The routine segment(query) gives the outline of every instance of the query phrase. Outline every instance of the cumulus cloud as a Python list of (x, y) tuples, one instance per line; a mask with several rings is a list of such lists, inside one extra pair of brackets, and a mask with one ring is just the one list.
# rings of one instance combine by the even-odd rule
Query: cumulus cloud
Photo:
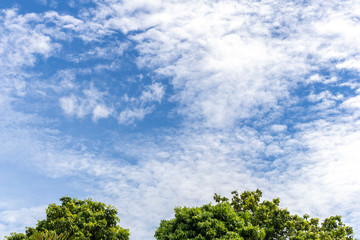
[(93, 120), (95, 121), (101, 118), (106, 118), (111, 114), (111, 110), (109, 110), (106, 106), (102, 105), (96, 105), (94, 109), (93, 110)]
[(69, 97), (64, 97), (60, 99), (60, 104), (65, 113), (69, 115), (73, 114), (77, 111), (75, 111), (76, 107), (76, 98), (73, 96)]

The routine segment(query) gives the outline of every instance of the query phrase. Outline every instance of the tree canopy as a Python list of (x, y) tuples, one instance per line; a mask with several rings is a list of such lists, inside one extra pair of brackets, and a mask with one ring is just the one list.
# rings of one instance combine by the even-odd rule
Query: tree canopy
[(78, 200), (74, 198), (64, 197), (60, 199), (62, 205), (50, 204), (46, 211), (46, 219), (39, 221), (38, 222), (36, 227), (30, 227), (26, 228), (26, 234), (18, 233), (13, 233), (4, 239), (11, 240), (40, 240), (44, 239), (61, 240), (127, 240), (129, 239), (129, 230), (120, 227), (118, 224), (120, 220), (117, 216), (117, 211), (114, 207), (105, 205), (104, 203), (93, 201), (91, 199), (83, 200)]
[[(175, 218), (168, 220), (162, 220), (155, 232), (155, 239), (160, 240), (223, 240), (227, 239), (238, 240), (244, 239), (259, 240), (347, 240), (354, 239), (353, 229), (344, 224), (340, 216), (331, 216), (320, 223), (319, 218), (312, 218), (308, 215), (300, 216), (291, 213), (286, 209), (279, 207), (280, 202), (279, 197), (270, 201), (266, 200), (261, 201), (262, 193), (259, 189), (255, 191), (245, 191), (240, 194), (236, 191), (232, 192), (231, 200), (218, 194), (214, 195), (215, 204), (206, 204), (200, 207), (175, 207)], [(117, 216), (117, 210), (113, 207), (90, 199), (82, 200), (63, 196), (61, 205), (50, 204), (46, 211), (46, 219), (39, 221), (36, 226), (26, 228), (26, 233), (13, 233), (4, 239), (11, 240), (129, 240), (129, 229), (121, 228), (118, 224), (120, 220)]]
[(255, 191), (246, 191), (239, 195), (237, 191), (232, 192), (232, 197), (231, 201), (226, 198), (216, 194), (214, 195), (215, 205), (209, 204), (199, 207), (175, 207), (175, 218), (168, 220), (162, 220), (155, 233), (155, 238), (159, 240), (177, 240), (190, 239), (199, 240), (222, 239), (253, 239), (270, 240), (274, 239), (281, 240), (289, 239), (294, 240), (312, 239), (313, 240), (354, 239), (352, 228), (345, 225), (342, 221), (340, 216), (332, 216), (326, 219), (319, 225), (319, 218), (310, 218), (308, 214), (301, 217), (297, 215), (292, 215), (287, 209), (283, 209), (279, 207), (280, 200), (278, 198), (271, 201), (265, 200), (261, 202), (262, 193), (259, 189)]

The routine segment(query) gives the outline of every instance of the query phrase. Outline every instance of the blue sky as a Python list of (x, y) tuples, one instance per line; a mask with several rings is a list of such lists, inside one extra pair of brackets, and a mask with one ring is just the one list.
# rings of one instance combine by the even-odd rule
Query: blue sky
[(66, 195), (79, 198), (92, 198), (118, 207), (121, 226), (131, 229), (131, 239), (153, 239), (153, 234), (161, 219), (172, 217), (174, 206), (196, 206), (210, 202), (214, 192), (228, 196), (232, 190), (254, 190), (259, 187), (267, 199), (280, 197), (282, 206), (298, 214), (308, 214), (322, 218), (332, 215), (342, 215), (345, 222), (359, 232), (360, 206), (359, 148), (360, 144), (360, 3), (354, 0), (336, 1), (323, 0), (311, 1), (268, 1), (156, 0), (39, 0), (13, 1), (5, 0), (0, 3), (0, 238), (12, 232), (22, 232), (25, 226), (32, 226), (44, 216), (47, 205)]

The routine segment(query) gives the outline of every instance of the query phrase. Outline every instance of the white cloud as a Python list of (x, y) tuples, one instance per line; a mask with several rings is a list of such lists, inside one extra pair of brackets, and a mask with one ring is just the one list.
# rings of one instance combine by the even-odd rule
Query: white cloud
[[(25, 209), (27, 208), (25, 208), (17, 210), (8, 210), (1, 212), (1, 214), (0, 221), (5, 222), (11, 224), (15, 224), (19, 222), (21, 222), (25, 224), (33, 225), (35, 224), (37, 219), (44, 218), (45, 216), (45, 210), (46, 206), (40, 206), (36, 207)], [(25, 220), (22, 218), (26, 216)]]
[(355, 58), (357, 59), (353, 59), (347, 60), (343, 62), (336, 65), (337, 68), (344, 69), (354, 69), (358, 71), (360, 71), (360, 62), (359, 58)]
[(311, 84), (312, 83), (320, 83), (318, 82), (328, 84), (334, 83), (338, 80), (337, 77), (333, 76), (329, 78), (330, 77), (324, 76), (322, 76), (317, 73), (313, 75), (311, 75), (308, 79), (307, 77), (306, 82)]
[(73, 96), (69, 97), (64, 97), (60, 99), (60, 105), (64, 112), (69, 115), (72, 115), (76, 113), (76, 107), (77, 103), (76, 102), (76, 98)]
[(355, 110), (360, 109), (360, 95), (358, 95), (356, 96), (351, 98), (343, 102), (343, 106), (346, 108), (355, 109)]
[(36, 206), (38, 207), (24, 208), (13, 210), (6, 210), (0, 212), (0, 222), (3, 224), (0, 224), (0, 238), (2, 238), (6, 235), (9, 236), (10, 232), (8, 231), (24, 232), (26, 227), (31, 226), (35, 226), (37, 220), (45, 218), (45, 210), (46, 206)]
[[(114, 40), (109, 46), (103, 47), (98, 47), (98, 46), (91, 49), (84, 53), (76, 54), (72, 54), (66, 57), (68, 58), (68, 59), (77, 63), (83, 61), (89, 61), (90, 59), (94, 59), (111, 60), (116, 63), (116, 60), (123, 55), (124, 51), (128, 49), (130, 45), (128, 42), (116, 41)], [(110, 64), (106, 64), (107, 66)], [(116, 67), (119, 68), (119, 66)]]
[(147, 86), (147, 90), (144, 90), (141, 95), (140, 97), (140, 101), (143, 103), (152, 102), (161, 102), (162, 99), (164, 95), (165, 89), (164, 91), (164, 86), (159, 83), (154, 83), (154, 84)]
[[(150, 6), (142, 2), (131, 4), (127, 2), (106, 1), (106, 4), (99, 5), (100, 10), (95, 19), (112, 28), (118, 28), (124, 31), (150, 29), (141, 33), (132, 35), (132, 39), (138, 42), (137, 48), (142, 55), (138, 59), (139, 66), (154, 66), (158, 72), (173, 77), (171, 83), (177, 91), (173, 99), (181, 103), (184, 108), (179, 111), (192, 121), (199, 120), (209, 126), (223, 127), (234, 124), (237, 120), (246, 118), (269, 111), (281, 101), (288, 98), (289, 92), (297, 82), (302, 82), (307, 73), (318, 70), (334, 61), (348, 60), (338, 66), (343, 68), (352, 69), (357, 60), (353, 57), (360, 51), (356, 43), (359, 35), (356, 13), (352, 10), (358, 6), (352, 1), (346, 1), (339, 4), (329, 1), (324, 1), (303, 5), (299, 3), (279, 2), (243, 2), (239, 4), (237, 1), (217, 2), (162, 2), (162, 6), (155, 4)], [(327, 84), (337, 82), (337, 77), (322, 77), (317, 73), (308, 78), (307, 82), (321, 81)], [(349, 60), (351, 65), (345, 64)]]
[(286, 130), (287, 128), (287, 126), (286, 125), (282, 125), (276, 124), (277, 125), (272, 125), (271, 128), (273, 131), (278, 132), (282, 132)]
[(343, 99), (343, 95), (341, 94), (334, 96), (330, 91), (326, 90), (326, 91), (321, 92), (318, 94), (314, 94), (312, 91), (308, 97), (309, 100), (313, 102), (316, 102), (330, 99), (333, 100), (341, 100)]
[(118, 119), (119, 123), (122, 124), (132, 124), (136, 121), (141, 120), (148, 114), (152, 112), (154, 110), (151, 108), (135, 108), (133, 109), (126, 109), (120, 112)]
[(101, 118), (106, 118), (111, 114), (111, 110), (106, 107), (107, 106), (101, 105), (96, 105), (94, 109), (93, 110), (93, 120), (96, 121)]
[(1, 62), (3, 67), (12, 68), (24, 65), (28, 65), (30, 66), (34, 64), (36, 60), (36, 54), (42, 55), (46, 58), (55, 51), (57, 51), (59, 47), (58, 45), (52, 43), (51, 38), (47, 35), (32, 26), (31, 22), (35, 22), (41, 19), (35, 14), (18, 15), (16, 8), (1, 11), (0, 20), (3, 23), (0, 29), (2, 37), (0, 43), (0, 52), (2, 56), (2, 60)]
[[(304, 190), (305, 199), (310, 199), (300, 205), (306, 209), (306, 204), (310, 204), (311, 211), (319, 214), (320, 216), (333, 215), (340, 211), (344, 212), (353, 211), (357, 212), (359, 206), (354, 197), (360, 193), (360, 179), (357, 172), (359, 162), (357, 157), (359, 153), (358, 146), (360, 142), (359, 122), (347, 116), (344, 116), (335, 122), (320, 120), (303, 127), (303, 131), (299, 134), (300, 140), (309, 150), (299, 172), (300, 178), (298, 181), (299, 188)], [(309, 203), (314, 199), (319, 199), (324, 208), (320, 207), (318, 202)], [(347, 218), (355, 227), (355, 219)]]
[(9, 9), (0, 11), (0, 33), (1, 37), (0, 42), (0, 92), (8, 96), (24, 96), (26, 93), (27, 84), (26, 79), (32, 79), (32, 73), (23, 71), (22, 67), (32, 67), (36, 62), (38, 56), (45, 59), (57, 52), (60, 48), (58, 44), (54, 43), (49, 35), (43, 32), (38, 28), (34, 26), (42, 25), (37, 23), (42, 20), (38, 15), (29, 13), (29, 14), (22, 15), (18, 14), (17, 9)]
[[(122, 222), (131, 229), (134, 239), (149, 239), (160, 219), (170, 216), (174, 205), (198, 205), (208, 202), (214, 192), (227, 193), (235, 189), (262, 187), (266, 196), (282, 198), (284, 205), (298, 212), (304, 211), (319, 216), (351, 212), (346, 218), (349, 223), (356, 224), (360, 208), (357, 200), (359, 193), (357, 150), (360, 143), (358, 115), (359, 103), (358, 96), (352, 97), (331, 90), (341, 79), (337, 70), (358, 70), (359, 40), (359, 26), (357, 19), (360, 7), (356, 1), (318, 1), (303, 5), (286, 1), (249, 2), (227, 1), (122, 1), (103, 1), (89, 13), (85, 9), (78, 18), (56, 13), (18, 15), (15, 10), (7, 10), (0, 16), (6, 27), (1, 28), (0, 53), (2, 57), (2, 80), (11, 79), (12, 83), (1, 85), (22, 93), (26, 87), (24, 72), (16, 73), (21, 66), (33, 66), (39, 54), (46, 59), (60, 49), (54, 40), (68, 40), (76, 36), (86, 41), (96, 40), (116, 29), (129, 33), (139, 53), (137, 64), (168, 77), (174, 94), (170, 99), (179, 103), (178, 112), (185, 116), (183, 132), (167, 133), (153, 138), (143, 135), (136, 140), (122, 136), (115, 140), (117, 152), (134, 158), (136, 163), (128, 164), (123, 160), (91, 155), (91, 151), (59, 147), (59, 139), (46, 130), (42, 131), (28, 127), (35, 117), (8, 110), (11, 102), (6, 92), (0, 103), (3, 108), (1, 139), (2, 156), (15, 156), (20, 146), (23, 151), (16, 159), (26, 156), (29, 162), (53, 177), (84, 174), (98, 179), (87, 187), (100, 197), (118, 205)], [(94, 121), (112, 116), (117, 117), (120, 124), (133, 124), (152, 112), (156, 103), (161, 103), (165, 94), (165, 86), (159, 83), (143, 86), (138, 96), (127, 97), (114, 110), (107, 95), (94, 87), (80, 89), (71, 79), (75, 76), (69, 73), (61, 84), (72, 93), (59, 99), (59, 103), (65, 114), (81, 118), (90, 115)], [(293, 128), (268, 118), (265, 113), (281, 112), (298, 102), (291, 94), (298, 84), (310, 84), (322, 84), (326, 90), (304, 96), (314, 104), (308, 108), (316, 119), (304, 124), (295, 123)], [(96, 48), (79, 57), (110, 58), (124, 54), (120, 44), (115, 55), (106, 48)], [(243, 127), (239, 120), (257, 118), (255, 124), (272, 125), (261, 133), (250, 127)], [(39, 24), (35, 27), (27, 22), (40, 23), (44, 20), (56, 23), (53, 29)], [(359, 87), (355, 80), (347, 83), (354, 90)], [(9, 127), (9, 123), (23, 127)], [(325, 68), (330, 74), (320, 73)]]
[[(226, 1), (220, 2), (185, 2), (162, 2), (163, 8), (155, 7), (148, 10), (126, 15), (125, 9), (133, 9), (124, 4), (110, 3), (101, 7), (104, 11), (112, 6), (117, 10), (108, 21), (101, 19), (110, 26), (124, 31), (149, 29), (131, 37), (138, 43), (136, 47), (141, 54), (137, 61), (139, 66), (154, 67), (158, 73), (172, 77), (171, 83), (175, 91), (172, 100), (177, 101), (182, 107), (179, 112), (187, 117), (189, 126), (203, 126), (233, 129), (238, 120), (254, 117), (261, 118), (262, 114), (277, 109), (285, 109), (296, 102), (289, 93), (296, 88), (296, 84), (324, 84), (325, 88), (337, 86), (338, 82), (342, 80), (337, 71), (341, 68), (347, 70), (357, 69), (357, 58), (359, 51), (359, 27), (356, 9), (360, 9), (356, 1), (344, 1), (340, 3), (333, 1), (318, 1), (305, 5), (285, 1), (251, 2)], [(297, 132), (292, 135), (281, 137), (281, 132), (286, 130), (286, 126), (272, 128), (280, 137), (268, 137), (257, 145), (256, 150), (277, 158), (271, 163), (261, 160), (263, 156), (251, 155), (253, 161), (245, 163), (239, 159), (235, 160), (237, 170), (246, 164), (245, 172), (251, 172), (252, 177), (258, 174), (251, 167), (267, 171), (253, 181), (259, 183), (268, 195), (272, 192), (276, 192), (284, 199), (284, 203), (296, 211), (305, 211), (322, 217), (341, 212), (354, 212), (358, 207), (354, 195), (358, 194), (358, 177), (350, 169), (355, 163), (357, 139), (357, 129), (352, 125), (351, 108), (357, 106), (357, 100), (345, 100), (349, 98), (346, 94), (330, 91), (314, 92), (304, 97), (315, 103), (307, 109), (313, 111), (315, 118), (323, 117), (324, 119), (312, 122), (306, 127), (294, 126)], [(180, 155), (173, 165), (168, 165), (169, 169), (178, 164), (179, 176), (182, 169), (186, 169), (184, 175), (192, 170), (183, 165), (189, 155), (193, 159), (214, 159), (202, 152), (191, 152), (188, 146), (179, 151)], [(343, 118), (339, 115), (342, 101), (346, 101), (343, 105), (350, 113)], [(195, 176), (199, 177), (205, 175), (205, 170), (198, 167)], [(204, 140), (204, 145), (198, 144), (203, 148), (214, 154), (214, 150), (207, 149), (205, 143), (218, 149)], [(234, 145), (245, 149), (250, 143), (242, 144), (237, 141)], [(223, 163), (227, 166), (232, 166), (228, 157)], [(199, 128), (195, 135), (202, 135), (203, 128)], [(330, 74), (321, 73), (322, 68), (328, 70)], [(186, 184), (188, 176), (180, 176)], [(216, 177), (216, 170), (208, 175)], [(341, 133), (344, 128), (348, 129), (347, 134)], [(220, 160), (214, 166), (220, 169)], [(209, 189), (200, 183), (201, 189)], [(349, 186), (342, 189), (338, 195), (337, 191), (344, 186)], [(179, 185), (171, 189), (182, 189)], [(240, 171), (233, 176), (241, 176)], [(241, 179), (246, 185), (251, 183)], [(160, 188), (147, 188), (156, 191)], [(346, 204), (341, 204), (341, 200), (345, 200)], [(356, 222), (347, 217), (347, 221)], [(195, 162), (190, 166), (197, 167)], [(352, 137), (346, 135), (353, 132)], [(153, 175), (145, 178), (152, 179)]]
[(82, 96), (77, 96), (73, 95), (66, 97), (60, 98), (59, 103), (65, 114), (71, 116), (75, 116), (79, 118), (83, 118), (87, 115), (91, 114), (94, 122), (101, 118), (107, 118), (112, 114), (113, 110), (109, 107), (104, 104), (104, 96), (106, 93), (101, 92), (92, 86), (91, 87), (82, 91)]
[[(65, 114), (69, 116), (75, 116), (78, 118), (83, 118), (88, 115), (92, 115), (92, 119), (95, 123), (98, 119), (110, 117), (114, 115), (118, 115), (118, 122), (121, 124), (133, 124), (137, 121), (143, 120), (145, 116), (153, 112), (156, 102), (160, 103), (164, 95), (165, 91), (164, 86), (159, 83), (154, 83), (143, 88), (145, 88), (138, 97), (129, 98), (126, 93), (122, 100), (126, 105), (117, 107), (121, 110), (116, 110), (108, 104), (106, 98), (108, 93), (97, 90), (94, 86), (90, 86), (90, 88), (84, 89), (79, 95), (72, 94), (69, 96), (61, 97), (59, 100), (59, 104)], [(62, 82), (62, 86), (65, 87), (69, 85), (69, 81), (64, 84)]]
[[(227, 193), (235, 189), (242, 189), (246, 186), (252, 188), (260, 187), (262, 180), (257, 178), (252, 171), (246, 169), (254, 164), (247, 161), (256, 156), (264, 148), (263, 144), (254, 131), (249, 129), (239, 129), (233, 132), (210, 132), (193, 135), (193, 131), (185, 132), (174, 132), (170, 135), (149, 138), (145, 136), (138, 138), (134, 142), (124, 141), (122, 136), (115, 141), (118, 152), (138, 159), (138, 165), (125, 165), (114, 168), (112, 173), (107, 175), (108, 177), (98, 180), (100, 192), (96, 193), (97, 198), (103, 199), (107, 202), (112, 201), (118, 208), (122, 225), (131, 229), (132, 239), (149, 239), (153, 234), (155, 228), (163, 218), (171, 217), (174, 206), (181, 205), (197, 205), (207, 203), (211, 200), (214, 192)], [(245, 142), (250, 144), (235, 144), (240, 142)], [(248, 154), (242, 158), (243, 153)]]
[[(184, 108), (180, 111), (192, 120), (200, 119), (210, 126), (229, 126), (239, 119), (250, 117), (260, 112), (253, 109), (261, 105), (267, 111), (276, 104), (278, 100), (287, 96), (287, 91), (291, 84), (284, 78), (290, 75), (299, 77), (304, 73), (305, 59), (294, 58), (293, 53), (285, 52), (290, 48), (285, 40), (283, 45), (279, 40), (272, 40), (269, 31), (271, 24), (265, 23), (262, 14), (273, 14), (275, 10), (271, 9), (271, 5), (261, 5), (256, 3), (243, 5), (233, 2), (220, 2), (211, 4), (187, 2), (168, 3), (164, 1), (162, 9), (156, 8), (150, 8), (149, 12), (141, 12), (132, 20), (134, 30), (145, 24), (149, 26), (153, 19), (157, 19), (150, 30), (131, 36), (138, 43), (137, 48), (142, 54), (138, 62), (139, 66), (153, 66), (157, 68), (157, 72), (174, 77), (172, 83), (177, 92), (173, 99), (180, 102)], [(112, 7), (120, 12), (127, 8), (127, 4), (119, 5), (114, 3)], [(114, 13), (115, 17), (109, 21), (118, 20), (120, 25), (124, 17), (119, 16)], [(257, 28), (248, 28), (250, 22)], [(253, 10), (260, 13), (252, 15)], [(117, 26), (121, 29), (129, 27)]]

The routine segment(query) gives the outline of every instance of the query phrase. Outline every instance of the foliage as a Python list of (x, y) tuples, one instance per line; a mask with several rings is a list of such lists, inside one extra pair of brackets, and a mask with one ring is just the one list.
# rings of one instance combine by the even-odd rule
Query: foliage
[(59, 234), (59, 235), (54, 231), (50, 231), (46, 230), (42, 232), (36, 231), (30, 236), (28, 236), (22, 233), (11, 233), (10, 237), (6, 237), (5, 239), (14, 240), (68, 240), (69, 238), (68, 234)]
[(202, 240), (213, 239), (244, 239), (243, 237), (250, 239), (263, 239), (265, 235), (264, 231), (251, 225), (248, 214), (238, 215), (230, 205), (229, 203), (221, 203), (214, 206), (210, 204), (195, 208), (179, 207), (175, 208), (175, 218), (171, 220), (162, 220), (159, 228), (156, 229), (155, 237), (160, 240), (171, 239), (177, 240), (190, 239)]
[(55, 231), (49, 231), (45, 230), (44, 232), (39, 232), (37, 231), (32, 234), (29, 238), (31, 240), (64, 240), (68, 239), (68, 234), (63, 234), (57, 235)]
[(327, 218), (319, 225), (319, 218), (310, 218), (307, 214), (302, 217), (296, 215), (292, 215), (287, 209), (283, 209), (279, 207), (280, 200), (278, 198), (271, 201), (260, 201), (262, 193), (259, 189), (255, 191), (246, 191), (239, 195), (237, 191), (232, 192), (232, 198), (230, 202), (229, 199), (215, 194), (213, 199), (218, 203), (214, 206), (210, 204), (199, 207), (190, 208), (186, 207), (179, 207), (175, 208), (175, 218), (170, 220), (162, 220), (155, 233), (156, 239), (160, 240), (195, 239), (199, 240), (218, 239), (246, 239), (283, 240), (287, 239), (296, 240), (312, 239), (313, 240), (354, 239), (352, 228), (346, 226), (342, 223), (340, 215)]
[(46, 219), (39, 221), (35, 228), (30, 227), (26, 229), (26, 234), (21, 234), (13, 233), (5, 239), (9, 240), (20, 240), (24, 239), (29, 240), (39, 240), (46, 239), (63, 240), (67, 239), (72, 240), (125, 240), (129, 239), (129, 231), (118, 226), (119, 219), (116, 215), (118, 210), (111, 206), (107, 206), (103, 203), (92, 201), (91, 199), (85, 200), (79, 200), (68, 197), (60, 198), (62, 205), (50, 204), (46, 211)]
[(22, 233), (11, 233), (10, 236), (4, 238), (7, 240), (21, 240), (28, 239), (26, 235)]

